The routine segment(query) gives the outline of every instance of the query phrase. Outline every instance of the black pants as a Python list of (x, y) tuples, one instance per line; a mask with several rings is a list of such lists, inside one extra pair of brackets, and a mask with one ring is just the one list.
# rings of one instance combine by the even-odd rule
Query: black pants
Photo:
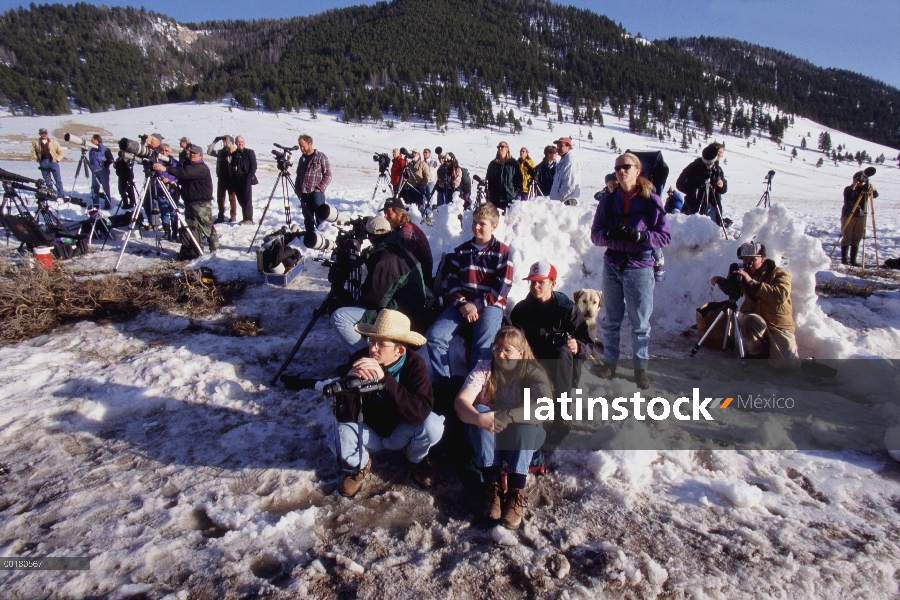
[(123, 206), (123, 208), (133, 208), (136, 204), (136, 199), (133, 187), (133, 177), (119, 176), (118, 179), (118, 186), (119, 196)]
[(242, 214), (242, 220), (247, 221), (253, 221), (252, 183), (250, 178), (240, 178), (232, 180), (237, 198), (237, 201), (241, 208)]

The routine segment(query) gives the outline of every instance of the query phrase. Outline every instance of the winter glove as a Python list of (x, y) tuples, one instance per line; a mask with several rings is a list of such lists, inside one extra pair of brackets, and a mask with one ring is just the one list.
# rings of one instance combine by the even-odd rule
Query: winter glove
[(624, 236), (623, 241), (631, 242), (640, 244), (646, 242), (648, 238), (646, 231), (638, 230), (633, 227), (624, 227), (623, 232)]
[(612, 228), (607, 230), (605, 234), (606, 239), (610, 241), (628, 241), (628, 235), (625, 227), (620, 225), (620, 226)]

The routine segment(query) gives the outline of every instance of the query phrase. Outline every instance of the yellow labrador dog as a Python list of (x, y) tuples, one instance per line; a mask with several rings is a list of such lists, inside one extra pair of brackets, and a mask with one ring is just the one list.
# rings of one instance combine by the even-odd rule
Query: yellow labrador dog
[(591, 289), (582, 289), (574, 292), (574, 303), (580, 309), (586, 320), (592, 340), (597, 340), (597, 323), (600, 310), (603, 305), (603, 299), (602, 292)]

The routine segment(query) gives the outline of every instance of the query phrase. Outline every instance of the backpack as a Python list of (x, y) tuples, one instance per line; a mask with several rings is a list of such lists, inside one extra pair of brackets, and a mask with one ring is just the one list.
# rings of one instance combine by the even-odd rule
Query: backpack
[(467, 195), (471, 194), (472, 186), (472, 179), (468, 169), (460, 166), (462, 173), (461, 183), (460, 187), (463, 193)]

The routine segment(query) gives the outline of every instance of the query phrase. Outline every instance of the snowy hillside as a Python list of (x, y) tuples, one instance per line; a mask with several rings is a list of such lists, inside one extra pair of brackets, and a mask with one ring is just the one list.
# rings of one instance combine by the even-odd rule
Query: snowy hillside
[[(288, 392), (267, 383), (328, 291), (325, 268), (310, 259), (306, 272), (285, 290), (256, 284), (213, 321), (237, 314), (262, 318), (259, 337), (226, 337), (192, 326), (189, 319), (145, 313), (124, 324), (77, 323), (33, 340), (0, 348), (0, 556), (91, 556), (91, 571), (3, 572), (0, 583), (11, 597), (179, 598), (270, 595), (274, 597), (487, 597), (492, 596), (609, 597), (896, 597), (900, 591), (900, 465), (886, 453), (726, 451), (555, 452), (547, 475), (531, 483), (525, 529), (513, 534), (472, 525), (477, 503), (461, 487), (450, 459), (439, 457), (440, 483), (426, 493), (409, 482), (401, 457), (379, 453), (361, 496), (351, 501), (336, 496), (338, 472), (322, 438), (332, 419), (329, 403), (312, 391)], [(604, 128), (553, 123), (553, 131), (541, 116), (519, 135), (451, 126), (446, 134), (420, 124), (344, 125), (331, 115), (253, 113), (215, 105), (184, 104), (67, 117), (0, 119), (0, 168), (37, 178), (37, 165), (27, 160), (28, 145), (42, 126), (60, 141), (65, 133), (99, 132), (109, 141), (158, 131), (174, 144), (183, 134), (205, 147), (217, 134), (242, 134), (260, 159), (260, 184), (254, 188), (256, 217), (260, 216), (277, 177), (271, 142), (292, 146), (303, 132), (330, 158), (335, 175), (326, 197), (343, 212), (375, 215), (385, 196), (372, 199), (378, 170), (371, 155), (396, 147), (449, 149), (474, 173), (483, 174), (501, 139), (539, 159), (543, 147), (561, 136), (573, 136), (583, 175), (581, 200), (575, 208), (539, 200), (514, 206), (496, 234), (512, 246), (517, 274), (542, 257), (557, 265), (562, 292), (601, 287), (602, 253), (588, 238), (598, 191), (617, 154), (606, 146), (612, 137), (620, 149), (662, 150), (671, 171), (668, 186), (700, 150), (680, 151), (680, 137), (666, 142), (630, 134), (626, 124), (606, 111)], [(822, 153), (799, 147), (803, 136), (812, 148), (820, 131), (829, 131), (833, 144), (889, 158), (874, 177), (880, 260), (900, 256), (900, 172), (892, 151), (797, 118), (779, 149), (772, 141), (726, 137), (726, 209), (743, 241), (757, 238), (793, 276), (793, 301), (802, 357), (900, 359), (898, 282), (882, 272), (870, 297), (819, 298), (816, 282), (866, 283), (827, 260), (838, 231), (842, 191), (859, 167), (855, 164), (814, 166)], [(667, 277), (656, 289), (650, 351), (654, 357), (685, 358), (696, 339), (682, 337), (702, 303), (723, 298), (708, 279), (725, 274), (740, 241), (725, 239), (706, 217), (672, 217), (673, 243), (665, 250)], [(219, 279), (259, 281), (254, 253), (246, 252), (257, 227), (217, 226), (223, 250), (195, 262), (211, 267)], [(301, 348), (291, 368), (305, 377), (324, 377), (346, 357), (323, 318)], [(428, 233), (436, 257), (469, 237), (469, 215), (455, 205), (441, 209)], [(122, 268), (133, 271), (173, 257), (178, 246), (166, 242), (158, 260), (149, 239), (130, 243)], [(118, 253), (109, 249), (72, 262), (72, 266), (111, 270)], [(284, 224), (282, 198), (273, 199), (261, 234)], [(756, 208), (768, 170), (775, 169), (770, 210)], [(61, 165), (67, 192), (76, 170), (70, 159)], [(517, 276), (510, 299), (522, 300), (528, 288)], [(884, 412), (900, 425), (900, 404)], [(89, 184), (81, 177), (75, 192), (87, 197)]]

